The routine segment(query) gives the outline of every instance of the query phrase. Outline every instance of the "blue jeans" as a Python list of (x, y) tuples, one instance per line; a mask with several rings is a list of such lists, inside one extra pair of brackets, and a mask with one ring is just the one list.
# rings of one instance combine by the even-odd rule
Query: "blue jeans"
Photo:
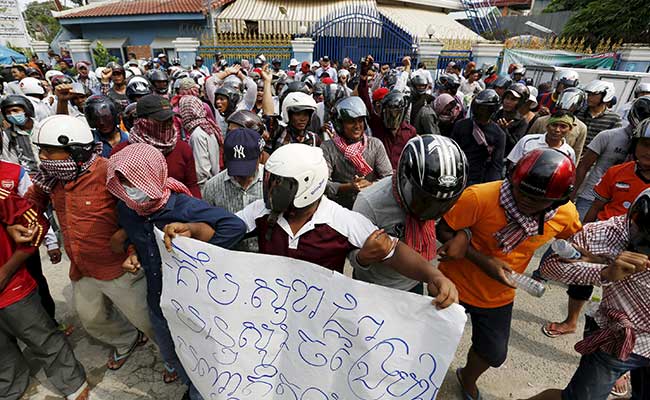
[[(598, 350), (597, 352), (582, 356), (580, 362), (579, 366), (567, 387), (562, 391), (562, 400), (603, 400), (607, 399), (612, 388), (617, 379), (627, 372), (650, 366), (650, 359), (634, 354), (631, 355), (626, 361), (622, 361), (607, 353)], [(633, 388), (632, 400), (641, 400), (641, 395)]]

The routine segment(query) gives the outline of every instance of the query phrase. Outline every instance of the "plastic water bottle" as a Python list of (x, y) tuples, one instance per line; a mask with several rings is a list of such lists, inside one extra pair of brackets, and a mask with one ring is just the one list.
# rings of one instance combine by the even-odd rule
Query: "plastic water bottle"
[(511, 274), (511, 280), (515, 283), (517, 287), (524, 290), (531, 295), (536, 297), (540, 297), (544, 294), (546, 289), (544, 284), (529, 277), (525, 275), (520, 274), (513, 271)]
[(569, 260), (572, 259), (578, 259), (582, 257), (582, 254), (571, 244), (567, 241), (562, 239), (557, 239), (552, 242), (551, 247), (553, 251), (561, 258)]

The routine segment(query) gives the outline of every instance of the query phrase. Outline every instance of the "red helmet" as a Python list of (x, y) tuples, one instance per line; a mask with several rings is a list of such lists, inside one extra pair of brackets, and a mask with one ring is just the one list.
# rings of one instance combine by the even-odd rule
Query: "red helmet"
[(575, 165), (569, 156), (556, 149), (547, 148), (534, 150), (522, 157), (514, 168), (509, 178), (512, 185), (517, 188), (527, 196), (545, 201), (553, 201), (553, 209), (569, 201), (569, 196), (574, 191), (575, 175)]

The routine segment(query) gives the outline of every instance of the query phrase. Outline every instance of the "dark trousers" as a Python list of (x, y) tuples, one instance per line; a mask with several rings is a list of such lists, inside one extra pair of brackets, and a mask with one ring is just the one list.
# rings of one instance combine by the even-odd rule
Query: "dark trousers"
[(49, 286), (42, 270), (42, 266), (40, 256), (40, 251), (37, 251), (26, 260), (25, 264), (28, 271), (32, 277), (36, 282), (38, 286), (38, 293), (41, 300), (41, 303), (47, 314), (54, 322), (57, 326), (58, 324), (55, 318), (55, 303), (50, 293)]

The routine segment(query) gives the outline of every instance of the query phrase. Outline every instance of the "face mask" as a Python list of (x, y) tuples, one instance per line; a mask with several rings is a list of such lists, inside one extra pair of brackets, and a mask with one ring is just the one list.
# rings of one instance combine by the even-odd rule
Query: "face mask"
[(139, 188), (126, 186), (122, 185), (128, 197), (132, 200), (137, 203), (143, 203), (147, 202), (151, 200), (147, 194)]
[(17, 113), (19, 114), (15, 114), (9, 115), (7, 116), (7, 120), (11, 123), (15, 125), (21, 126), (25, 125), (27, 119), (25, 113)]

